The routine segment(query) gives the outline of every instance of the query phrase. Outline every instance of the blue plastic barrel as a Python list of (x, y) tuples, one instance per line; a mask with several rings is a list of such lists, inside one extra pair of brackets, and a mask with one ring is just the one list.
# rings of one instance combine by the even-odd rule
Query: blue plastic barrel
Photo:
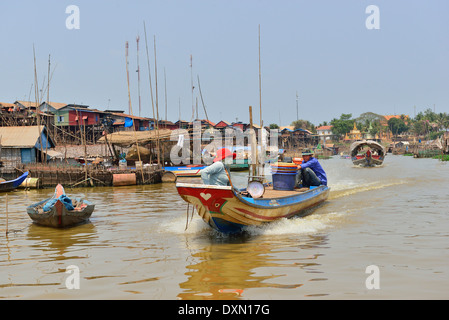
[(279, 173), (273, 173), (272, 175), (273, 189), (276, 190), (292, 190), (295, 188), (296, 180), (296, 173), (281, 173), (277, 172)]

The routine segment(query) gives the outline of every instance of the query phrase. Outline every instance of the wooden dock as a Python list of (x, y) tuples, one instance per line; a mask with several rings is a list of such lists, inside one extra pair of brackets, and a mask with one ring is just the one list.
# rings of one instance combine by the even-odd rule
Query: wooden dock
[(161, 182), (163, 170), (161, 166), (155, 166), (140, 168), (131, 167), (123, 168), (118, 167), (106, 168), (91, 168), (68, 166), (54, 166), (48, 165), (34, 164), (21, 167), (20, 171), (29, 171), (29, 176), (33, 178), (37, 178), (39, 182), (38, 185), (43, 188), (50, 187), (55, 187), (58, 183), (68, 187), (122, 186), (127, 185), (137, 185), (152, 184)]

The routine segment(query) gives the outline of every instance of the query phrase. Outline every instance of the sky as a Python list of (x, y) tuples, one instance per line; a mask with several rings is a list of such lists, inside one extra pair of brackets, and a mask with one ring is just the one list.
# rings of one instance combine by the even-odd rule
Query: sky
[[(344, 113), (357, 117), (364, 112), (414, 115), (429, 108), (439, 112), (449, 112), (449, 0), (278, 0), (145, 0), (109, 0), (81, 1), (45, 0), (35, 1), (0, 1), (0, 74), (0, 102), (13, 102), (17, 100), (35, 100), (33, 45), (35, 51), (38, 86), (44, 101), (47, 97), (48, 63), (50, 54), (50, 101), (83, 104), (100, 110), (113, 109), (130, 113), (129, 99), (133, 115), (153, 118), (153, 106), (159, 110), (159, 118), (176, 122), (179, 118), (189, 121), (196, 117), (197, 105), (199, 118), (205, 119), (204, 103), (209, 120), (216, 123), (221, 120), (249, 122), (249, 106), (253, 106), (253, 123), (276, 124), (286, 127), (299, 117), (316, 125), (337, 118)], [(129, 43), (129, 96), (127, 79), (125, 44)], [(140, 65), (140, 95), (137, 69)], [(153, 92), (153, 105), (151, 101), (150, 76)], [(378, 11), (366, 9), (373, 4)], [(67, 9), (76, 5), (78, 12)], [(138, 52), (136, 37), (140, 36)], [(259, 27), (260, 31), (260, 60), (259, 55)]]

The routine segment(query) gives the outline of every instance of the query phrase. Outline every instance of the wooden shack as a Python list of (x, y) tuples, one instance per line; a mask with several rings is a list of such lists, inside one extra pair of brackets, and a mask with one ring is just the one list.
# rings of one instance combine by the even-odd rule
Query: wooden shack
[(21, 164), (40, 162), (45, 159), (47, 152), (54, 148), (55, 144), (52, 138), (48, 136), (47, 131), (45, 126), (14, 126), (10, 127), (0, 127), (1, 147), (1, 160), (4, 168), (14, 168)]

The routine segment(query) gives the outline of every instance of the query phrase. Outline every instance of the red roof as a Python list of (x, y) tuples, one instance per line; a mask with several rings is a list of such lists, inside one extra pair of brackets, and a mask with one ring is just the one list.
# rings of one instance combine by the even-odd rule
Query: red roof
[(319, 130), (331, 130), (333, 126), (321, 126), (315, 129), (318, 131)]

